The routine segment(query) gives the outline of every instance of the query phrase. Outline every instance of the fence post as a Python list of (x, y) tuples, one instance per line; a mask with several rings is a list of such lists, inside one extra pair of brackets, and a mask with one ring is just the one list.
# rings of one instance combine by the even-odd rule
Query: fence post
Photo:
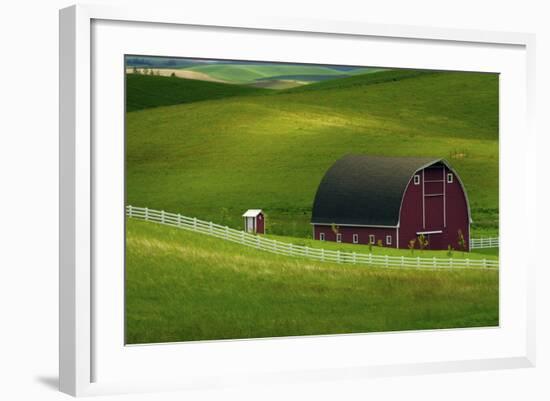
[(309, 249), (306, 245), (305, 247), (305, 253), (306, 257), (309, 257)]
[(148, 221), (149, 219), (149, 210), (147, 206), (145, 209), (145, 220)]
[(193, 219), (193, 228), (196, 232), (197, 226), (197, 219), (195, 216)]
[(420, 267), (420, 258), (421, 257), (417, 256), (417, 267)]
[(131, 212), (133, 212), (132, 207), (131, 205), (128, 205), (128, 215), (131, 219), (133, 217), (133, 213)]
[(340, 258), (340, 252), (338, 249), (337, 254), (337, 263), (341, 263)]
[(321, 249), (321, 261), (324, 261), (325, 260), (324, 253), (324, 249)]
[(181, 214), (178, 213), (177, 224), (178, 227), (181, 227), (181, 222), (182, 224), (181, 220), (181, 216), (182, 218)]
[(388, 258), (389, 259), (388, 255), (385, 255), (385, 267), (389, 267), (389, 262)]
[(213, 223), (211, 222), (209, 222), (209, 231), (210, 235), (212, 234), (213, 230)]
[(356, 254), (354, 251), (352, 254), (352, 258), (353, 264), (356, 264)]
[(485, 258), (483, 260), (483, 267), (486, 268), (487, 266), (487, 262)]
[(165, 219), (164, 213), (165, 214), (164, 210), (163, 209), (161, 212), (161, 223), (163, 223), (164, 225)]
[(436, 265), (436, 258), (434, 255), (433, 260), (433, 266), (435, 269)]
[(453, 268), (453, 258), (450, 258), (449, 261), (450, 268)]
[(469, 258), (466, 258), (466, 266), (469, 267)]
[(225, 238), (227, 241), (228, 237), (228, 226), (225, 226)]

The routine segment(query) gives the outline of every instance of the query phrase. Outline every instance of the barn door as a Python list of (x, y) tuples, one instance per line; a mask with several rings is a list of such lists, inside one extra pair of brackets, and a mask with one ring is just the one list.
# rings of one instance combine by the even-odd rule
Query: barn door
[(425, 216), (425, 229), (427, 230), (434, 229), (432, 230), (442, 229), (444, 225), (443, 207), (444, 207), (442, 195), (434, 195), (432, 196), (426, 196), (425, 203), (425, 209), (426, 207)]

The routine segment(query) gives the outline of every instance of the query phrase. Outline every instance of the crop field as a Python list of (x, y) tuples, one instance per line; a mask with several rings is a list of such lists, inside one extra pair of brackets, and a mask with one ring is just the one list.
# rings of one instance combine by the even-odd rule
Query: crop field
[(245, 67), (241, 64), (224, 64), (215, 64), (194, 66), (186, 68), (186, 70), (200, 72), (208, 75), (214, 78), (229, 82), (245, 84), (253, 82), (259, 79), (271, 79), (283, 75), (283, 76), (294, 75), (301, 76), (303, 81), (303, 76), (319, 76), (323, 77), (349, 75), (368, 71), (366, 68), (359, 68), (348, 71), (343, 71), (328, 67), (323, 66), (305, 65), (260, 64), (250, 64)]
[(371, 268), (363, 266), (316, 262), (273, 255), (214, 238), (153, 223), (128, 219), (126, 245), (126, 292), (127, 344), (215, 339), (246, 338), (387, 331), (491, 326), (498, 325), (498, 271), (474, 270), (443, 271)]

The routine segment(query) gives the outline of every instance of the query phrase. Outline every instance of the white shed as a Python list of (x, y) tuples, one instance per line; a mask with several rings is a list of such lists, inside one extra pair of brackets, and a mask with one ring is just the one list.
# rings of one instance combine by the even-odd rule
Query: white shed
[(263, 211), (260, 209), (249, 209), (242, 215), (244, 219), (244, 230), (249, 233), (264, 234), (265, 232), (265, 220)]

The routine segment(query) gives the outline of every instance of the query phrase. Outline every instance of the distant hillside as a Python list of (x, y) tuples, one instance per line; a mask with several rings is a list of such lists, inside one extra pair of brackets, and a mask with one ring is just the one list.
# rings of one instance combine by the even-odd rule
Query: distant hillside
[(266, 65), (262, 64), (231, 64), (217, 63), (215, 64), (200, 65), (187, 68), (188, 70), (201, 72), (221, 80), (238, 83), (251, 83), (260, 79), (269, 79), (279, 76), (297, 75), (302, 76), (306, 75), (315, 76), (335, 76), (350, 75), (353, 70), (344, 71), (322, 66), (271, 64)]
[(141, 68), (145, 67), (164, 68), (181, 68), (190, 67), (195, 65), (199, 65), (204, 63), (204, 61), (198, 60), (189, 59), (173, 58), (159, 57), (145, 56), (126, 56), (125, 61), (126, 67), (136, 67)]
[(273, 93), (266, 89), (212, 82), (160, 76), (155, 76), (136, 74), (126, 74), (126, 107), (129, 112), (153, 107), (173, 105), (186, 103), (210, 99), (218, 99), (235, 96)]
[(370, 85), (398, 81), (435, 73), (435, 72), (423, 70), (375, 70), (368, 73), (356, 74), (345, 77), (336, 77), (336, 79), (328, 80), (321, 80), (318, 82), (305, 86), (294, 88), (285, 92), (297, 93), (295, 92), (310, 91), (332, 89), (339, 89)]
[(317, 82), (326, 80), (330, 79), (347, 78), (349, 75), (335, 75), (331, 74), (325, 75), (319, 75), (305, 74), (301, 75), (296, 74), (292, 75), (277, 75), (264, 78), (260, 78), (255, 81), (258, 82), (269, 80), (293, 80), (311, 82)]

